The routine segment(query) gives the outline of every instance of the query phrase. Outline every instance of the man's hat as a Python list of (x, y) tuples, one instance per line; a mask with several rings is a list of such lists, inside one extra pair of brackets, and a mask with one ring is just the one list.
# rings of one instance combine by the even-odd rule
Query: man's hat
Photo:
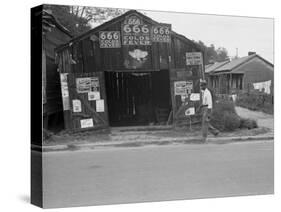
[(206, 80), (204, 80), (200, 79), (200, 85), (207, 85), (207, 84)]

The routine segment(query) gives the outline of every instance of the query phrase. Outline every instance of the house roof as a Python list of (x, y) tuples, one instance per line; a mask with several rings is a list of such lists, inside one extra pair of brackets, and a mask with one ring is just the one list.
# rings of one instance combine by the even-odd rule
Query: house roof
[(215, 72), (226, 71), (231, 71), (238, 66), (239, 66), (250, 60), (256, 56), (256, 54), (254, 54), (252, 55), (243, 57), (236, 59), (235, 59), (220, 67), (215, 70)]
[[(227, 62), (224, 64), (220, 66), (215, 67), (217, 68), (212, 68), (212, 66), (207, 68), (208, 70), (212, 69), (211, 71), (214, 73), (224, 72), (228, 72), (237, 73), (239, 72), (235, 72), (235, 69), (240, 66), (251, 60), (256, 57), (263, 61), (269, 65), (273, 67), (273, 64), (266, 60), (260, 56), (256, 54), (252, 54), (252, 55), (247, 56), (232, 60), (232, 61)], [(207, 71), (206, 72), (207, 74)]]
[(216, 70), (218, 68), (224, 65), (230, 61), (227, 60), (225, 61), (219, 62), (213, 63), (215, 64), (210, 64), (205, 66), (205, 73), (209, 73)]
[[(55, 50), (60, 51), (69, 46), (69, 44), (71, 44), (87, 38), (92, 35), (92, 34), (102, 30), (110, 25), (114, 24), (127, 16), (132, 14), (136, 14), (140, 16), (146, 20), (148, 22), (152, 24), (159, 25), (163, 24), (156, 21), (155, 21), (149, 17), (135, 10), (129, 10), (123, 14), (104, 23), (82, 34), (72, 39), (67, 43), (58, 47), (58, 48)], [(197, 44), (191, 40), (182, 35), (175, 32), (171, 30), (171, 34), (175, 36), (180, 39), (190, 43), (197, 49), (203, 51), (201, 47)]]

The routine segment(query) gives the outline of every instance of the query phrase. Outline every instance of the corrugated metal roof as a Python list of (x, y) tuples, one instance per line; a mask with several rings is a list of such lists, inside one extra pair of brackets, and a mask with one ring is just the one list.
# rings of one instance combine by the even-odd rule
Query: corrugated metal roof
[(206, 65), (205, 68), (205, 73), (209, 73), (216, 70), (218, 68), (228, 63), (229, 63), (228, 59), (227, 61), (217, 62), (213, 64)]

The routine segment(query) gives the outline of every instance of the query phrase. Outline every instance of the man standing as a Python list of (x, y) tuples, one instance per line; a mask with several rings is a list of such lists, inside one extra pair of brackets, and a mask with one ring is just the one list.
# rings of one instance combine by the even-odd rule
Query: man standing
[(210, 117), (212, 110), (213, 106), (213, 102), (211, 92), (207, 88), (207, 84), (205, 80), (202, 80), (200, 83), (201, 93), (202, 91), (202, 105), (200, 105), (199, 110), (203, 111), (202, 112), (202, 132), (203, 142), (206, 142), (207, 139), (208, 129), (210, 129), (210, 132), (215, 136), (219, 134), (219, 131), (210, 124)]

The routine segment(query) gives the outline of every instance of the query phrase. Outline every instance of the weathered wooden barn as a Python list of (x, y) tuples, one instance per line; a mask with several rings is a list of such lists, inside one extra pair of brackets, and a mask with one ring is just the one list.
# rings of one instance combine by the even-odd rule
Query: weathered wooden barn
[(200, 79), (204, 78), (204, 67), (202, 50), (195, 43), (183, 36), (171, 30), (171, 25), (157, 22), (137, 11), (131, 10), (122, 15), (103, 24), (73, 39), (56, 49), (58, 66), (61, 78), (62, 99), (64, 109), (65, 125), (66, 129), (76, 130), (107, 128), (113, 126), (152, 125), (171, 124), (187, 117), (191, 119), (196, 118), (195, 111), (200, 103)]
[(61, 98), (60, 80), (60, 76), (57, 69), (57, 65), (55, 62), (55, 48), (69, 41), (72, 37), (68, 30), (57, 21), (56, 19), (49, 11), (43, 10), (42, 13), (42, 27), (43, 31), (42, 38), (42, 81), (43, 111), (44, 129), (58, 129), (60, 124), (64, 122), (59, 120), (62, 119), (63, 121), (63, 108)]
[(208, 78), (209, 85), (216, 93), (221, 94), (236, 94), (240, 92), (247, 91), (260, 87), (264, 87), (266, 93), (271, 94), (273, 93), (273, 88), (274, 68), (273, 64), (263, 58), (257, 54), (253, 52), (249, 52), (248, 56), (247, 56), (230, 61), (226, 61), (209, 65), (205, 67), (207, 73), (206, 77)]

